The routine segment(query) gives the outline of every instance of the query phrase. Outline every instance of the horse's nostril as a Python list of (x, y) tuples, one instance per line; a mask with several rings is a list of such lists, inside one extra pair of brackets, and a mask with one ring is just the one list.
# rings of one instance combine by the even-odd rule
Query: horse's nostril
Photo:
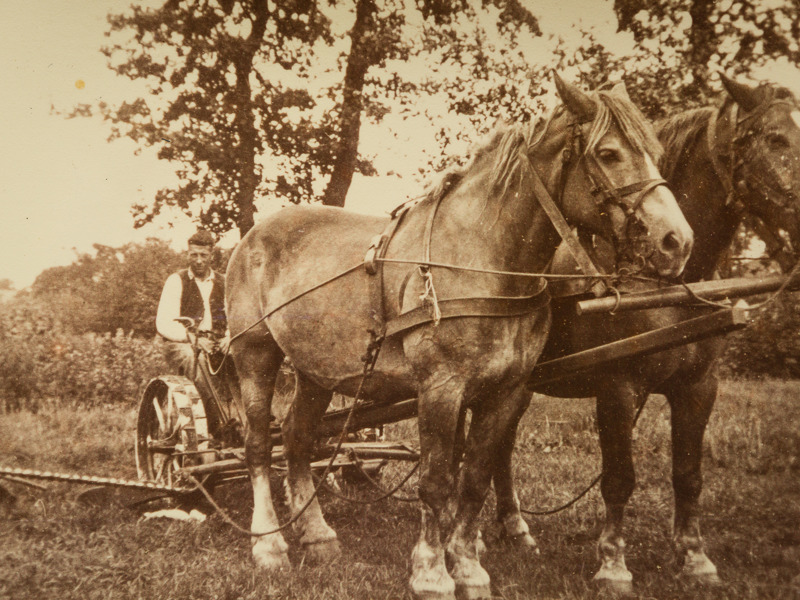
[(682, 245), (676, 233), (674, 232), (668, 232), (664, 237), (662, 241), (662, 246), (663, 250), (667, 253), (674, 253), (680, 250)]

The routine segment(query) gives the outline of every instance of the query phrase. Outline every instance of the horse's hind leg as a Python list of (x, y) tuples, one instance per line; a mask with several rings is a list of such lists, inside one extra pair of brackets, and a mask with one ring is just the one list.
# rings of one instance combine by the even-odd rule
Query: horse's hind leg
[[(272, 339), (263, 335), (246, 336), (236, 341), (232, 351), (239, 378), (239, 386), (247, 420), (245, 440), (245, 453), (253, 490), (254, 505), (251, 529), (252, 533), (264, 533), (277, 529), (278, 523), (271, 498), (269, 477), (271, 458), (270, 411), (275, 379), (283, 359), (283, 354)], [(280, 532), (253, 538), (253, 556), (257, 566), (270, 570), (276, 570), (290, 567), (287, 552), (288, 547)]]
[[(538, 553), (536, 541), (530, 534), (530, 530), (528, 524), (522, 516), (518, 496), (514, 488), (513, 475), (513, 454), (519, 421), (524, 412), (523, 408), (516, 420), (499, 442), (496, 457), (493, 479), (495, 488), (497, 519), (502, 525), (505, 534), (516, 546), (533, 549)], [(524, 399), (526, 409), (530, 399), (530, 393), (526, 393)]]
[(718, 581), (717, 568), (706, 555), (700, 529), (698, 510), (698, 502), (702, 487), (701, 461), (704, 432), (717, 395), (718, 383), (715, 374), (708, 374), (699, 382), (689, 385), (674, 386), (667, 395), (671, 406), (673, 471), (673, 485), (675, 497), (675, 508), (673, 538), (679, 560), (683, 563), (681, 575), (713, 583)]
[(325, 521), (317, 498), (310, 465), (314, 446), (316, 441), (315, 433), (317, 425), (331, 400), (332, 392), (319, 386), (298, 371), (296, 382), (295, 396), (290, 409), (283, 423), (283, 435), (284, 451), (289, 470), (286, 481), (288, 500), (292, 515), (297, 517), (294, 527), (299, 534), (301, 543), (310, 562), (322, 562), (332, 560), (341, 553), (336, 534)]

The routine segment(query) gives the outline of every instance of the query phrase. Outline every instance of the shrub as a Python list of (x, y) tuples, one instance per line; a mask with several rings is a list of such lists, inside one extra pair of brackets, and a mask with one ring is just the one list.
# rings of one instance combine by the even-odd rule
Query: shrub
[(800, 378), (800, 308), (798, 294), (784, 293), (756, 312), (751, 323), (747, 328), (729, 335), (726, 351), (722, 361), (724, 375), (735, 375), (747, 377), (768, 376), (783, 378)]
[(91, 406), (104, 404), (127, 403), (134, 404), (143, 385), (153, 377), (167, 372), (159, 340), (136, 338), (119, 330), (114, 334), (70, 333), (46, 306), (24, 296), (12, 302), (0, 305), (0, 350), (4, 359), (0, 364), (0, 395), (6, 410), (14, 410), (26, 406), (35, 410), (42, 402), (76, 406)]

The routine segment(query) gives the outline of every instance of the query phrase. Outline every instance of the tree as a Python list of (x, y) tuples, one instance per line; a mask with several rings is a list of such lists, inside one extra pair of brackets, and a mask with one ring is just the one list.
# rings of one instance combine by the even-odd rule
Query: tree
[[(253, 225), (256, 198), (269, 192), (296, 202), (311, 196), (317, 168), (329, 164), (328, 133), (332, 126), (327, 114), (310, 116), (314, 101), (304, 86), (292, 86), (291, 80), (304, 77), (320, 55), (307, 49), (332, 43), (330, 20), (318, 10), (315, 2), (304, 0), (281, 2), (278, 7), (264, 0), (190, 2), (183, 0), (167, 0), (160, 8), (148, 9), (133, 5), (128, 13), (109, 16), (111, 45), (103, 49), (111, 66), (119, 75), (148, 82), (148, 96), (125, 102), (118, 106), (100, 105), (99, 110), (112, 126), (111, 139), (128, 136), (140, 145), (158, 148), (158, 158), (178, 163), (179, 187), (159, 191), (152, 205), (134, 206), (135, 226), (147, 224), (167, 206), (176, 207), (214, 231), (223, 232), (235, 226), (243, 234)], [(272, 162), (282, 164), (278, 177), (264, 177)], [(82, 105), (75, 114), (91, 114), (92, 108)]]
[[(136, 227), (149, 223), (166, 207), (176, 207), (218, 233), (236, 227), (242, 235), (252, 226), (259, 197), (294, 203), (320, 198), (325, 204), (343, 205), (354, 173), (374, 174), (370, 161), (357, 152), (363, 118), (379, 121), (388, 110), (387, 97), (410, 106), (418, 104), (419, 95), (409, 101), (414, 91), (429, 92), (431, 85), (411, 86), (392, 77), (388, 61), (404, 61), (416, 53), (413, 43), (420, 39), (404, 28), (409, 17), (422, 14), (426, 49), (432, 50), (436, 27), (448, 25), (458, 15), (468, 15), (480, 40), (482, 28), (478, 21), (492, 10), (499, 30), (511, 40), (523, 28), (538, 34), (536, 19), (516, 0), (387, 0), (317, 1), (303, 0), (269, 3), (265, 0), (207, 0), (200, 2), (168, 0), (159, 8), (131, 7), (130, 12), (109, 16), (111, 45), (104, 49), (111, 67), (122, 76), (147, 82), (148, 94), (117, 106), (101, 105), (96, 108), (111, 124), (111, 138), (130, 137), (141, 147), (157, 147), (159, 158), (178, 163), (179, 186), (159, 191), (153, 203), (134, 206)], [(95, 113), (94, 107), (81, 106), (72, 114), (84, 116)], [(346, 34), (339, 30), (346, 21), (352, 23)], [(480, 43), (468, 50), (481, 53)], [(370, 77), (378, 69), (384, 73)]]
[(118, 248), (95, 244), (95, 254), (79, 254), (73, 264), (46, 269), (38, 276), (31, 287), (33, 299), (47, 304), (67, 330), (73, 333), (115, 333), (117, 329), (148, 337), (155, 335), (155, 316), (162, 287), (168, 275), (184, 266), (184, 259), (165, 242), (150, 238), (145, 244), (128, 244)]
[(780, 0), (769, 3), (751, 0), (615, 0), (614, 5), (619, 24), (619, 30), (632, 33), (636, 47), (635, 55), (616, 60), (608, 72), (623, 77), (634, 91), (634, 98), (651, 118), (663, 117), (672, 112), (709, 104), (720, 88), (716, 83), (716, 74), (723, 71), (732, 76), (749, 74), (770, 61), (787, 61), (791, 64), (800, 65), (800, 13), (794, 0)]

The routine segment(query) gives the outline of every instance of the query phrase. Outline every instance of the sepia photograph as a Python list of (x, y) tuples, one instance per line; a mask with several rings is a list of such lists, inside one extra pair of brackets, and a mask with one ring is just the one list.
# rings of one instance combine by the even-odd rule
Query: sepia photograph
[(41, 0), (0, 5), (3, 140), (0, 190), (0, 600), (273, 600), (800, 599), (800, 5), (794, 0)]

